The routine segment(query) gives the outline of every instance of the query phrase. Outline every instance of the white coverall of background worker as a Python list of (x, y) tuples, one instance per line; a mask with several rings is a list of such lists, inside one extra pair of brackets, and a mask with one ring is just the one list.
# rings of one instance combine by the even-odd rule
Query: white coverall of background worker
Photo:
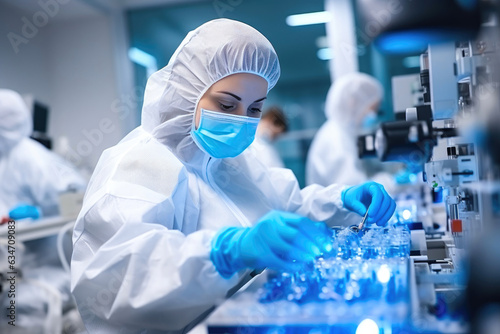
[[(367, 181), (368, 177), (358, 156), (357, 137), (360, 133), (365, 117), (376, 117), (376, 113), (383, 96), (383, 87), (375, 78), (363, 73), (349, 73), (336, 80), (328, 92), (325, 107), (325, 113), (327, 120), (317, 132), (309, 148), (306, 165), (306, 184), (319, 184), (325, 186), (336, 183), (347, 184), (356, 184)], [(384, 172), (380, 172), (374, 175), (371, 179), (382, 184), (390, 194), (395, 184), (394, 177)]]
[[(166, 67), (153, 74), (147, 81), (141, 125), (126, 136), (120, 143), (104, 152), (91, 179), (73, 234), (72, 288), (80, 313), (89, 333), (184, 333), (200, 321), (230, 294), (230, 290), (247, 281), (252, 268), (242, 269), (225, 277), (215, 264), (214, 253), (229, 262), (235, 251), (240, 253), (256, 251), (251, 246), (219, 252), (213, 250), (224, 248), (218, 243), (222, 230), (252, 234), (261, 223), (254, 225), (272, 210), (281, 210), (292, 216), (296, 214), (338, 225), (351, 223), (349, 219), (359, 222), (360, 217), (344, 208), (341, 197), (343, 186), (312, 186), (301, 190), (292, 172), (286, 169), (273, 169), (272, 173), (245, 151), (233, 158), (213, 158), (195, 136), (209, 115), (233, 118), (242, 116), (224, 115), (197, 108), (208, 91), (232, 75), (247, 74), (265, 82), (264, 95), (276, 84), (280, 73), (277, 55), (269, 41), (256, 30), (246, 24), (226, 19), (218, 19), (206, 23), (189, 33), (175, 52)], [(197, 126), (196, 115), (201, 115)]]
[(21, 96), (12, 90), (0, 89), (0, 216), (8, 216), (9, 211), (20, 204), (31, 205), (39, 207), (43, 216), (53, 216), (59, 214), (59, 194), (66, 191), (70, 188), (85, 190), (86, 182), (72, 166), (62, 158), (50, 151), (42, 145), (29, 137), (32, 131), (32, 118), (27, 106)]

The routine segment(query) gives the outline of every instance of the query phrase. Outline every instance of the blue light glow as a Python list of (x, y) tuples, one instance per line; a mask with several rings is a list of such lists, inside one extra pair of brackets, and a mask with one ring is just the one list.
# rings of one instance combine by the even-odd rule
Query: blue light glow
[(405, 209), (402, 214), (402, 215), (405, 220), (409, 220), (411, 218), (412, 214), (410, 210)]
[(445, 30), (427, 29), (427, 30), (392, 32), (380, 35), (375, 41), (376, 46), (383, 52), (399, 54), (410, 53), (421, 53), (427, 48), (429, 44), (434, 44), (461, 39), (466, 37), (470, 37), (471, 33), (467, 31), (453, 30)]
[(477, 0), (457, 0), (457, 3), (461, 6), (466, 10), (472, 10), (476, 8), (477, 6)]
[(379, 328), (376, 322), (371, 319), (364, 319), (358, 326), (356, 330), (356, 334), (379, 334)]
[(379, 282), (384, 284), (388, 282), (389, 282), (391, 276), (391, 272), (388, 266), (389, 265), (384, 264), (382, 265), (381, 265), (377, 272), (377, 278)]
[(417, 181), (417, 175), (416, 175), (412, 173), (409, 175), (409, 179), (411, 183), (413, 183)]

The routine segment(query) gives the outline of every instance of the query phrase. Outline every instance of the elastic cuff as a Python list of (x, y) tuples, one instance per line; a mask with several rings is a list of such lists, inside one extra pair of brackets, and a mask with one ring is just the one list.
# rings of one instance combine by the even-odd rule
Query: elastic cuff
[(345, 195), (348, 190), (352, 188), (352, 186), (347, 186), (342, 190), (341, 191), (341, 199), (342, 205), (345, 209), (345, 204), (344, 206), (345, 200)]

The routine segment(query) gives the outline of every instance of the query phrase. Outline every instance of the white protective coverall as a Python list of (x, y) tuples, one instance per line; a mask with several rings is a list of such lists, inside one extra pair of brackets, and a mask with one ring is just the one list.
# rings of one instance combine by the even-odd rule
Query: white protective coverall
[[(381, 101), (383, 94), (383, 86), (374, 78), (364, 73), (349, 73), (336, 80), (328, 92), (325, 107), (325, 113), (327, 120), (318, 131), (313, 140), (309, 149), (306, 165), (306, 184), (317, 184), (325, 186), (336, 183), (357, 185), (368, 180), (367, 174), (363, 169), (358, 155), (357, 138), (361, 128), (360, 121), (370, 108)], [(388, 173), (380, 172), (369, 179), (381, 183), (390, 193), (394, 187), (394, 178)]]
[(200, 321), (237, 286), (249, 279), (249, 271), (240, 272), (229, 279), (223, 279), (210, 259), (211, 241), (217, 231), (226, 226), (251, 226), (272, 209), (294, 212), (316, 220), (338, 225), (347, 224), (351, 216), (359, 222), (359, 216), (342, 208), (340, 196), (343, 186), (313, 186), (301, 190), (292, 172), (286, 169), (269, 170), (246, 151), (235, 158), (215, 159), (200, 150), (190, 135), (198, 101), (212, 84), (224, 77), (239, 72), (254, 73), (266, 79), (270, 90), (277, 81), (280, 73), (277, 55), (267, 39), (249, 25), (226, 19), (218, 19), (206, 23), (188, 34), (165, 67), (152, 75), (147, 82), (142, 115), (142, 124), (126, 136), (120, 143), (104, 152), (91, 179), (73, 235), (72, 290), (87, 329), (91, 333), (179, 333), (187, 331)]
[(60, 157), (47, 149), (39, 143), (29, 138), (32, 128), (32, 122), (31, 115), (21, 96), (12, 90), (0, 89), (0, 216), (7, 216), (10, 210), (20, 204), (34, 205), (40, 207), (43, 216), (52, 216), (58, 214), (59, 193), (66, 191), (71, 188), (84, 190), (86, 182), (70, 164)]

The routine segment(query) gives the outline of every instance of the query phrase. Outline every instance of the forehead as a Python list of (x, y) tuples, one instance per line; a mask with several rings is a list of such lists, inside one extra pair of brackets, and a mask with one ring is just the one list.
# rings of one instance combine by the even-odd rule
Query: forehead
[(236, 94), (238, 93), (242, 94), (255, 93), (263, 95), (259, 97), (265, 97), (267, 94), (267, 90), (268, 84), (267, 80), (260, 76), (255, 74), (249, 73), (236, 73), (223, 78), (215, 83), (211, 86), (210, 91), (221, 91), (219, 90), (228, 91)]

